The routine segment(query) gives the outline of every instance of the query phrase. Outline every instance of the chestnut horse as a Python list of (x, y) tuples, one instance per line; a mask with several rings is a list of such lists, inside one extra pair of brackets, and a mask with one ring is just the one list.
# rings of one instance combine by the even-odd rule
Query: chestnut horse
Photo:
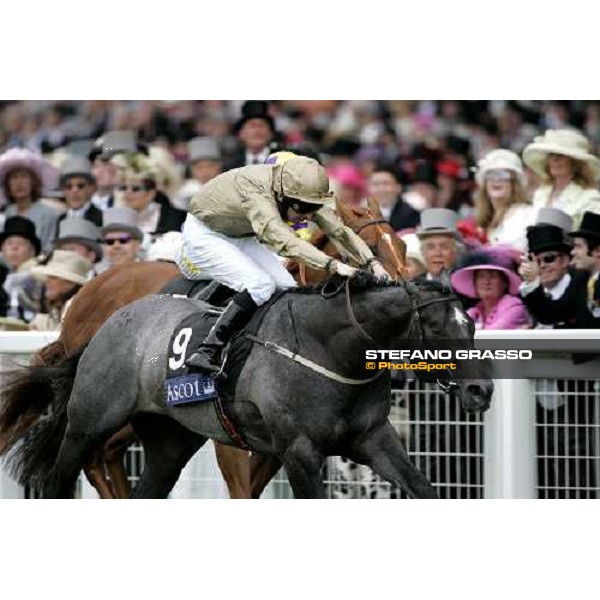
[[(88, 282), (74, 298), (66, 314), (58, 340), (42, 349), (36, 356), (37, 364), (53, 365), (85, 346), (104, 322), (118, 309), (144, 296), (159, 293), (167, 283), (180, 276), (178, 266), (165, 262), (138, 262), (111, 269)], [(366, 209), (350, 209), (338, 201), (337, 209), (343, 221), (361, 237), (379, 259), (392, 278), (397, 279), (404, 273), (405, 257), (405, 246), (384, 218), (376, 201), (369, 197)], [(276, 461), (255, 455), (250, 462), (248, 453), (234, 447), (215, 443), (217, 461), (228, 487), (230, 498), (246, 498), (259, 495), (280, 466)], [(86, 476), (102, 498), (123, 498), (128, 495), (129, 487), (123, 463), (123, 457), (129, 445), (136, 440), (132, 427), (128, 426), (113, 436), (85, 467)], [(0, 454), (33, 425), (39, 416), (34, 407), (27, 407), (22, 412), (21, 419), (8, 430), (5, 423), (0, 421)], [(288, 268), (303, 285), (321, 282), (327, 273), (290, 263)], [(318, 231), (310, 241), (328, 254), (339, 256), (336, 246)]]

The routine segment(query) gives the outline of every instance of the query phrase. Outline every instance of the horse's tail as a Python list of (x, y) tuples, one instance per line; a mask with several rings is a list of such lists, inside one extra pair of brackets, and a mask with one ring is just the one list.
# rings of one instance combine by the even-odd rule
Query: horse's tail
[(53, 365), (34, 365), (8, 374), (8, 383), (0, 392), (0, 454), (6, 456), (12, 475), (22, 484), (36, 487), (44, 481), (55, 461), (66, 429), (67, 419), (67, 407), (75, 378), (77, 366), (85, 348), (82, 348)]

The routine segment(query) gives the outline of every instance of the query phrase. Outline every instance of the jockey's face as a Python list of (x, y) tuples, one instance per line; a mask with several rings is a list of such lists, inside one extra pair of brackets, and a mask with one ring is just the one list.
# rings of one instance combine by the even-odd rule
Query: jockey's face
[(303, 213), (299, 213), (290, 207), (287, 212), (287, 220), (296, 223), (306, 220), (312, 220), (314, 216), (315, 212)]

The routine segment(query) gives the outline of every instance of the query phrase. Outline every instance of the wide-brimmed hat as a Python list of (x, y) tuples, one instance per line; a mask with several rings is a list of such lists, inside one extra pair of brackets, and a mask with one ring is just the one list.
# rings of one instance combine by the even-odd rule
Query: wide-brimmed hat
[(573, 225), (573, 219), (566, 213), (560, 209), (549, 207), (543, 207), (539, 209), (536, 220), (536, 225), (545, 224), (553, 225), (561, 228), (565, 233), (569, 233), (572, 229)]
[(138, 213), (133, 209), (128, 207), (118, 207), (116, 208), (108, 208), (103, 213), (103, 227), (100, 229), (103, 236), (107, 233), (114, 231), (122, 231), (130, 233), (136, 240), (143, 241), (143, 233), (137, 224)]
[(596, 241), (600, 241), (600, 214), (587, 211), (584, 214), (579, 229), (569, 233), (573, 237), (578, 237), (586, 239), (591, 239)]
[(274, 167), (278, 172), (275, 178), (275, 190), (281, 197), (285, 196), (296, 199), (309, 204), (324, 204), (332, 200), (333, 195), (329, 190), (329, 180), (325, 168), (313, 159), (301, 156), (296, 156), (282, 164)]
[(188, 163), (192, 164), (197, 161), (203, 160), (221, 162), (222, 159), (221, 150), (218, 143), (214, 138), (208, 137), (198, 137), (191, 139), (188, 143)]
[(461, 238), (457, 228), (459, 217), (457, 213), (449, 209), (443, 208), (430, 208), (422, 211), (420, 218), (420, 224), (416, 234), (420, 240), (428, 236), (435, 235), (450, 235), (460, 240)]
[(247, 121), (254, 119), (261, 119), (267, 122), (268, 125), (273, 133), (275, 132), (275, 125), (274, 120), (269, 113), (269, 105), (267, 101), (252, 100), (254, 101), (247, 101), (243, 104), (241, 117), (236, 122), (234, 126), (234, 132), (237, 134)]
[(99, 230), (94, 223), (82, 218), (64, 218), (59, 225), (59, 233), (54, 243), (56, 248), (63, 243), (73, 242), (81, 244), (93, 251), (95, 254), (97, 263), (102, 257), (102, 250), (98, 241), (100, 234)]
[(556, 251), (569, 254), (571, 250), (571, 244), (566, 236), (566, 232), (559, 226), (551, 224), (538, 224), (527, 228), (526, 235), (528, 242), (528, 247), (529, 251), (535, 254), (542, 252), (552, 251)]
[(58, 250), (54, 250), (48, 264), (32, 267), (30, 271), (31, 275), (37, 279), (43, 281), (51, 276), (59, 278), (82, 285), (88, 281), (90, 272), (92, 268), (92, 263), (87, 259), (72, 251)]
[(0, 188), (4, 185), (7, 175), (11, 172), (17, 169), (26, 169), (34, 173), (41, 180), (43, 191), (55, 190), (58, 180), (59, 171), (48, 162), (39, 154), (23, 148), (12, 148), (0, 155)]
[(523, 152), (523, 162), (538, 175), (544, 179), (548, 177), (546, 170), (546, 162), (549, 154), (559, 154), (588, 164), (595, 178), (600, 178), (600, 159), (591, 153), (589, 141), (579, 132), (567, 129), (548, 130), (541, 136), (535, 137), (533, 142), (526, 147)]
[(79, 156), (69, 156), (63, 163), (60, 168), (60, 187), (64, 186), (66, 180), (70, 177), (78, 176), (87, 179), (90, 183), (94, 183), (95, 179), (92, 173), (92, 167), (90, 162), (86, 158)]
[(477, 168), (475, 176), (477, 182), (480, 186), (484, 185), (486, 173), (493, 170), (508, 170), (514, 173), (519, 183), (525, 187), (526, 180), (521, 159), (517, 154), (511, 151), (503, 149), (497, 149), (486, 154), (477, 164)]
[(35, 224), (30, 220), (24, 217), (18, 216), (7, 218), (4, 225), (4, 229), (0, 234), (0, 247), (9, 236), (19, 236), (24, 238), (31, 242), (34, 247), (36, 256), (41, 250), (41, 242), (36, 233)]
[(478, 298), (475, 286), (475, 273), (479, 270), (491, 270), (498, 271), (504, 274), (509, 284), (508, 294), (515, 295), (518, 293), (521, 282), (521, 278), (512, 270), (510, 257), (500, 252), (489, 251), (487, 252), (473, 253), (467, 256), (462, 262), (460, 267), (452, 273), (451, 278), (452, 287), (458, 292), (466, 296), (473, 298)]

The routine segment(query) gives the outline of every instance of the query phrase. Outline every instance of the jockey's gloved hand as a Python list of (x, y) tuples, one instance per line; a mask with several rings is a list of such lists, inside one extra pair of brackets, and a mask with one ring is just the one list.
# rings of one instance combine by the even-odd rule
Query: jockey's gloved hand
[(370, 265), (371, 270), (373, 274), (377, 279), (386, 281), (385, 280), (390, 281), (390, 276), (380, 262), (376, 260), (373, 260)]
[(357, 269), (340, 261), (336, 260), (332, 262), (330, 267), (330, 271), (344, 277), (352, 277), (356, 273)]

